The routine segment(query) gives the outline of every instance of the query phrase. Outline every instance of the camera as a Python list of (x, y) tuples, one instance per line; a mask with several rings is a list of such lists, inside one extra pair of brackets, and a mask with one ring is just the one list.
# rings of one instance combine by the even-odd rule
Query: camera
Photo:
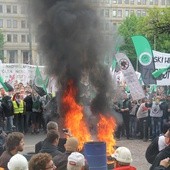
[(62, 129), (62, 130), (64, 133), (68, 133), (68, 129)]

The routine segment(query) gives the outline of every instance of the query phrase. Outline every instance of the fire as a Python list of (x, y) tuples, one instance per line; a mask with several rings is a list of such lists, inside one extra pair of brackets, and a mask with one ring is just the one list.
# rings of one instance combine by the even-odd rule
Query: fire
[(99, 123), (97, 125), (98, 134), (97, 137), (99, 141), (105, 141), (106, 143), (106, 147), (107, 155), (109, 155), (113, 154), (114, 150), (114, 145), (115, 147), (116, 142), (114, 138), (114, 135), (113, 135), (116, 128), (116, 122), (113, 117), (110, 117), (104, 116), (100, 114), (99, 119)]
[(83, 115), (83, 107), (77, 104), (76, 101), (76, 97), (77, 89), (74, 87), (73, 82), (74, 81), (69, 81), (68, 83), (68, 87), (64, 94), (63, 98), (62, 99), (62, 104), (66, 113), (64, 120), (65, 127), (69, 129), (73, 135), (74, 136), (78, 138), (79, 142), (79, 149), (82, 149), (85, 142), (87, 142), (91, 140), (90, 134), (84, 120)]

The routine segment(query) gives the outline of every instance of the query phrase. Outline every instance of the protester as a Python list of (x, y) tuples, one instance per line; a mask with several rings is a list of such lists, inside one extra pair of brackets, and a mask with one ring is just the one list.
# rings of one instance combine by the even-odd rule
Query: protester
[[(123, 99), (121, 103), (118, 104), (120, 105), (118, 105), (120, 109), (120, 113), (122, 114), (124, 129), (125, 130), (126, 134), (126, 138), (128, 139), (130, 138), (129, 129), (130, 114), (131, 107), (131, 103), (126, 93), (125, 93), (123, 97)], [(119, 129), (122, 130), (123, 130), (123, 129)]]
[[(168, 136), (167, 138), (167, 142), (168, 146), (166, 147), (164, 148), (166, 149), (161, 150), (156, 157), (151, 167), (150, 166), (150, 170), (154, 170), (155, 167), (156, 169), (157, 165), (158, 167), (161, 161), (162, 160), (166, 158), (170, 157), (170, 139)], [(170, 170), (170, 166), (166, 168), (166, 170)]]
[(114, 164), (114, 170), (135, 170), (137, 169), (129, 164), (132, 162), (132, 158), (131, 153), (129, 149), (125, 147), (118, 147), (115, 151), (113, 155), (112, 153), (112, 157), (115, 159)]
[(57, 146), (58, 146), (59, 139), (59, 135), (57, 131), (55, 130), (50, 130), (49, 132), (48, 130), (46, 141), (44, 142), (43, 143), (41, 150), (39, 152), (43, 153), (47, 153), (51, 154), (52, 158), (53, 157), (57, 155), (62, 153), (59, 151)]
[(14, 113), (14, 119), (17, 132), (18, 131), (24, 133), (24, 118), (25, 106), (25, 102), (21, 99), (20, 94), (20, 92), (17, 92), (13, 97), (13, 102), (12, 100)]
[(74, 137), (69, 137), (71, 138), (68, 138), (64, 146), (65, 146), (66, 151), (62, 154), (56, 155), (53, 159), (55, 166), (56, 164), (57, 170), (67, 170), (67, 161), (68, 157), (72, 152), (76, 152), (78, 149), (78, 139)]
[(25, 104), (26, 102), (26, 107), (25, 118), (25, 122), (24, 126), (25, 124), (24, 128), (26, 133), (28, 132), (28, 128), (31, 126), (29, 126), (31, 122), (30, 123), (32, 112), (32, 104), (33, 106), (32, 96), (30, 91), (26, 91), (26, 97), (24, 99)]
[(169, 145), (170, 131), (170, 130), (169, 128), (165, 134), (155, 138), (151, 143), (146, 150), (145, 157), (147, 161), (151, 164), (153, 163), (155, 159), (159, 152)]
[(46, 153), (39, 153), (37, 154), (32, 156), (29, 162), (29, 170), (56, 170), (56, 167), (52, 160), (52, 156), (50, 154)]
[(83, 169), (85, 165), (85, 159), (83, 155), (81, 153), (77, 152), (72, 152), (68, 157), (67, 170), (83, 170)]
[[(2, 103), (2, 107), (4, 115), (6, 119), (6, 128), (5, 130), (8, 132), (12, 132), (14, 127), (13, 122), (13, 106), (11, 98), (11, 96), (7, 95), (4, 89), (1, 89)], [(4, 127), (2, 128), (4, 129)]]
[(24, 135), (22, 133), (18, 132), (13, 132), (9, 134), (8, 134), (6, 142), (6, 149), (2, 154), (0, 158), (0, 167), (2, 167), (6, 169), (7, 170), (8, 170), (7, 165), (7, 164), (13, 155), (18, 154), (16, 153), (21, 152), (23, 151), (24, 143)]
[(17, 155), (12, 156), (10, 160), (7, 165), (8, 169), (11, 170), (28, 170), (28, 164), (27, 160), (24, 156), (20, 154), (15, 154)]
[(35, 134), (39, 133), (39, 129), (41, 116), (42, 112), (42, 103), (40, 99), (40, 96), (34, 91), (32, 95), (32, 102), (33, 100), (32, 109), (32, 113), (31, 117), (32, 127), (31, 133), (34, 134)]
[[(57, 123), (53, 121), (49, 121), (47, 125), (47, 134), (48, 132), (48, 131), (52, 130), (56, 130), (58, 133), (58, 124)], [(66, 138), (59, 138), (58, 149), (59, 151), (64, 152), (65, 152), (65, 148), (64, 145), (66, 142)], [(41, 149), (43, 144), (46, 140), (46, 139), (45, 137), (44, 141), (42, 141), (38, 142), (35, 146), (35, 153), (38, 153)]]

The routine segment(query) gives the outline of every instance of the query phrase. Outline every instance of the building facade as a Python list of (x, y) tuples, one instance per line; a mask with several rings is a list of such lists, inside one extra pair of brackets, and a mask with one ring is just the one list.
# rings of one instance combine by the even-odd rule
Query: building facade
[(31, 28), (28, 21), (27, 8), (26, 1), (22, 0), (23, 1), (13, 0), (0, 0), (0, 28), (1, 32), (4, 36), (4, 45), (3, 49), (4, 59), (4, 63), (14, 63), (35, 64), (39, 64), (39, 56), (37, 50), (37, 44), (34, 36), (31, 31)]
[[(43, 65), (42, 57), (40, 57), (37, 46), (36, 38), (32, 32), (31, 26), (29, 23), (29, 18), (27, 14), (27, 9), (26, 5), (30, 0), (0, 0), (0, 29), (4, 36), (4, 45), (3, 49), (4, 57), (4, 62), (9, 63), (19, 63), (38, 64)], [(135, 13), (138, 16), (143, 16), (147, 14), (147, 9), (152, 8), (156, 6), (161, 7), (170, 7), (170, 0), (87, 0), (92, 5), (98, 7), (98, 12), (100, 17), (105, 19), (103, 26), (104, 31), (108, 32), (107, 37), (115, 31), (114, 28), (118, 26), (126, 16), (127, 18), (131, 13)]]

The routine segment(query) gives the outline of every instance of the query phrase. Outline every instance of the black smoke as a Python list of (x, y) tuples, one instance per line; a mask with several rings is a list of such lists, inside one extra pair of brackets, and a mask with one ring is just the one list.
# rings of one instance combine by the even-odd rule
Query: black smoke
[(93, 100), (91, 106), (93, 112), (97, 112), (103, 113), (108, 111), (108, 97), (110, 93), (111, 88), (111, 78), (108, 70), (104, 65), (104, 58), (109, 49), (107, 48), (108, 44), (104, 41), (103, 34), (101, 28), (101, 21), (97, 15), (96, 10), (86, 3), (86, 0), (31, 0), (31, 7), (32, 11), (29, 13), (33, 14), (32, 20), (34, 20), (35, 25), (38, 25), (38, 33), (37, 35), (40, 46), (40, 48), (45, 56), (48, 68), (48, 74), (52, 75), (56, 75), (60, 84), (61, 84), (62, 90), (65, 90), (68, 80), (73, 80), (75, 85), (78, 87), (81, 78), (84, 71), (88, 73), (91, 84), (95, 87), (96, 91), (96, 96)]

